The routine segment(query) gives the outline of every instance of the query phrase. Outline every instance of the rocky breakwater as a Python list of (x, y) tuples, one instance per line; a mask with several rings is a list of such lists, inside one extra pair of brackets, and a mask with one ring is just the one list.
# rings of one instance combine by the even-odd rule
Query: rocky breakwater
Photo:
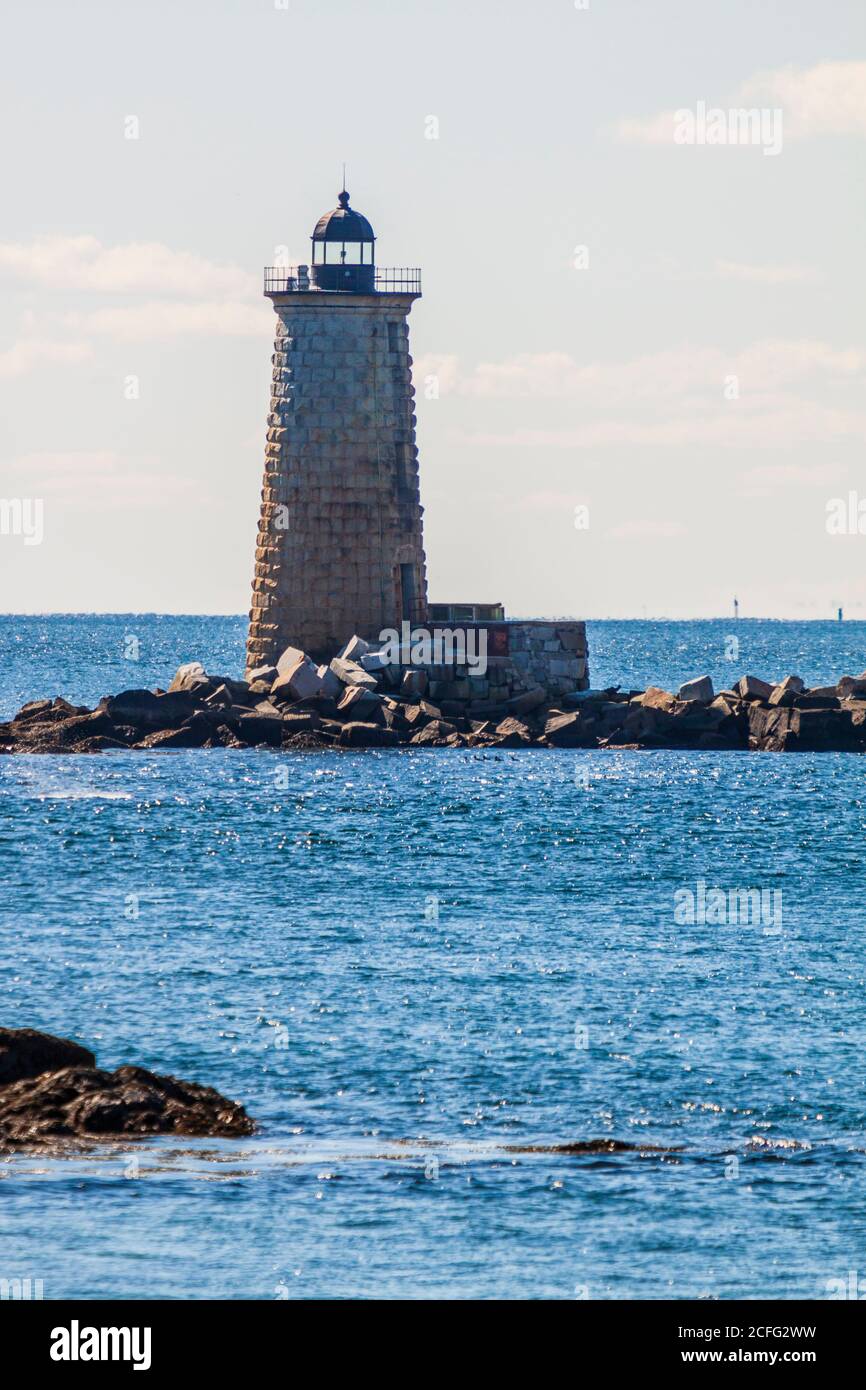
[(561, 625), (566, 639), (529, 623), (516, 632), (514, 655), (485, 655), (484, 660), (416, 663), (402, 649), (398, 658), (356, 636), (329, 663), (317, 665), (301, 649), (287, 647), (275, 665), (255, 668), (241, 681), (207, 672), (199, 661), (180, 666), (167, 690), (133, 689), (102, 698), (94, 710), (59, 697), (28, 702), (8, 723), (0, 725), (0, 749), (8, 752), (75, 753), (267, 746), (288, 749), (417, 746), (526, 746), (543, 739), (545, 721), (561, 711), (554, 690), (576, 693), (586, 682), (586, 652), (564, 643), (585, 644), (582, 624)]
[[(289, 647), (274, 666), (254, 668), (243, 681), (208, 673), (198, 661), (180, 667), (167, 690), (131, 690), (103, 698), (94, 710), (59, 698), (31, 701), (0, 729), (1, 751), (39, 753), (265, 747), (285, 750), (411, 747), (426, 748), (653, 748), (866, 751), (866, 675), (842, 678), (835, 686), (807, 689), (796, 675), (772, 684), (746, 674), (731, 688), (716, 693), (708, 676), (692, 680), (673, 693), (653, 686), (644, 691), (550, 688), (554, 679), (564, 686), (586, 684), (582, 675), (551, 673), (540, 651), (488, 657), (484, 674), (464, 665), (403, 665), (356, 636), (329, 664), (317, 665), (301, 650)], [(534, 670), (549, 677), (543, 685)]]
[(228, 1137), (250, 1135), (255, 1127), (242, 1106), (229, 1100), (212, 1088), (151, 1072), (136, 1066), (123, 1066), (110, 1073), (97, 1068), (94, 1054), (76, 1043), (29, 1029), (0, 1029), (0, 1150), (27, 1147), (55, 1147), (74, 1141), (171, 1134), (191, 1136)]
[(552, 717), (544, 729), (546, 742), (561, 746), (717, 749), (768, 751), (866, 751), (866, 672), (857, 677), (845, 676), (835, 686), (807, 689), (802, 679), (793, 674), (774, 684), (746, 674), (731, 688), (715, 693), (710, 677), (697, 678), (681, 686), (676, 694), (653, 686), (642, 692), (588, 691), (568, 701), (579, 706), (575, 711)]

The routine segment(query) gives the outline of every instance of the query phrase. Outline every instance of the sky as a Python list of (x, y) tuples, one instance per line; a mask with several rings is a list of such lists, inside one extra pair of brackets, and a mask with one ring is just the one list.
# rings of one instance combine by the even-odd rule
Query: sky
[(726, 617), (738, 596), (741, 616), (866, 618), (866, 346), (864, 298), (866, 103), (866, 7), (857, 0), (535, 0), (152, 0), (19, 3), (7, 9), (0, 72), (3, 179), (0, 263), (0, 606), (6, 612), (74, 611), (236, 613), (248, 611), (261, 484), (274, 314), (261, 292), (261, 268), (279, 257), (307, 261), (312, 226), (336, 201), (345, 160), (352, 203), (373, 222), (380, 265), (421, 266), (424, 292), (410, 314), (430, 600), (503, 602), (510, 616)]

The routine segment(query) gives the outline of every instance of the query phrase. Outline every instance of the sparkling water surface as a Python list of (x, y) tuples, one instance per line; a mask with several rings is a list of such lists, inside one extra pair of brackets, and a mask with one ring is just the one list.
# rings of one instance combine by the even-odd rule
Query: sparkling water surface
[[(0, 758), (0, 830), (3, 870), (0, 1024), (41, 1028), (86, 1042), (106, 1068), (130, 1061), (214, 1085), (244, 1103), (261, 1128), (245, 1141), (159, 1139), (61, 1159), (18, 1155), (0, 1160), (0, 1278), (42, 1278), (46, 1297), (822, 1298), (853, 1269), (865, 1274), (864, 759), (848, 754), (398, 750), (331, 753), (215, 750)], [(198, 657), (229, 675), (242, 666), (242, 618), (90, 617), (0, 618), (0, 715), (7, 717), (27, 698), (60, 693), (89, 704), (108, 691), (167, 683), (178, 662)], [(708, 671), (720, 689), (745, 671), (772, 678), (795, 670), (813, 685), (866, 668), (866, 624), (741, 622), (588, 624), (593, 684), (668, 685)], [(683, 922), (675, 904), (698, 885), (763, 890), (780, 910), (758, 922)], [(574, 1155), (514, 1150), (608, 1137), (664, 1151)]]

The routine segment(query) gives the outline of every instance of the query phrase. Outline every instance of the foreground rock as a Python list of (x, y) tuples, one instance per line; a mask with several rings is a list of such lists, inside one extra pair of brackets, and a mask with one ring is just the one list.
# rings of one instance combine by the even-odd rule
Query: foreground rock
[(676, 694), (653, 685), (642, 691), (576, 689), (554, 698), (528, 676), (520, 687), (494, 656), (483, 679), (458, 666), (421, 670), (390, 667), (358, 637), (327, 665), (314, 666), (300, 649), (288, 648), (275, 665), (254, 669), (246, 682), (208, 673), (200, 662), (188, 662), (177, 671), (168, 690), (129, 690), (102, 699), (94, 710), (59, 698), (30, 701), (10, 722), (0, 725), (0, 751), (39, 753), (271, 748), (289, 750), (423, 748), (650, 748), (779, 751), (866, 751), (866, 674), (842, 677), (836, 686), (806, 689), (800, 676), (789, 675), (774, 684), (747, 673), (730, 689), (715, 693), (711, 679), (705, 675), (683, 683)]
[(74, 1043), (30, 1030), (0, 1029), (0, 1149), (63, 1144), (68, 1141), (117, 1137), (142, 1137), (166, 1134), (232, 1138), (251, 1134), (255, 1127), (242, 1106), (225, 1098), (212, 1088), (152, 1073), (137, 1066), (123, 1066), (110, 1073), (96, 1067), (94, 1054)]

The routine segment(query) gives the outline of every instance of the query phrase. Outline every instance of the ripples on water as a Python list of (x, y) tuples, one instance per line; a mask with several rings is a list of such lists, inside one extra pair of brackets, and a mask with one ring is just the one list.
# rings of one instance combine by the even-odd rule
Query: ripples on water
[[(244, 1142), (162, 1140), (59, 1160), (18, 1156), (0, 1163), (0, 1275), (44, 1278), (46, 1296), (275, 1296), (816, 1297), (863, 1262), (864, 1123), (863, 760), (851, 755), (399, 751), (293, 755), (216, 751), (1, 759), (3, 885), (0, 1017), (7, 1026), (35, 1026), (85, 1040), (107, 1067), (129, 1060), (213, 1084), (246, 1104), (262, 1131)], [(164, 680), (179, 660), (217, 649), (229, 674), (239, 666), (238, 620), (141, 619), (145, 662), (133, 679), (115, 647), (134, 620), (29, 620), (55, 647), (15, 642), (25, 624), (12, 624), (2, 689), (3, 712), (36, 693), (92, 699), (110, 689)], [(678, 667), (677, 643), (711, 641), (686, 625), (592, 624), (595, 682), (613, 680), (616, 650), (627, 670), (621, 684), (669, 683), (713, 667), (692, 650)], [(810, 681), (861, 668), (862, 625), (739, 625), (786, 659), (739, 662), (759, 674), (798, 668)], [(702, 880), (712, 885), (780, 891), (782, 932), (751, 925), (677, 924), (673, 894)], [(676, 1153), (520, 1153), (515, 1148), (609, 1137)], [(65, 674), (90, 661), (92, 689)], [(279, 790), (276, 768), (289, 766), (290, 790)]]

